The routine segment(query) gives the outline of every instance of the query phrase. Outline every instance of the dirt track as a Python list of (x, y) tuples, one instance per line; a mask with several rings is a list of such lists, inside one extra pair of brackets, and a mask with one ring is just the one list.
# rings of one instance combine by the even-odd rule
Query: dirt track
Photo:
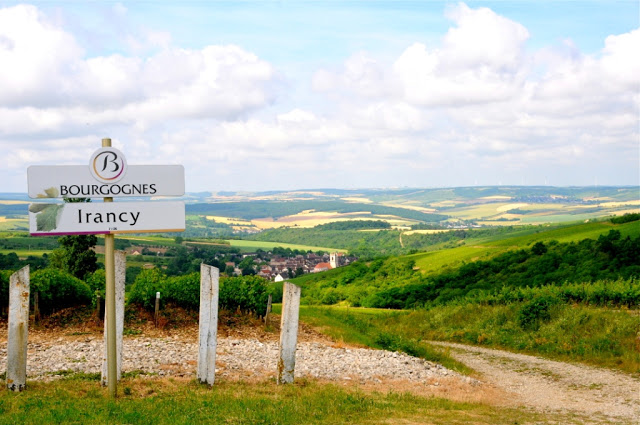
[(640, 379), (623, 373), (589, 366), (548, 360), (532, 356), (485, 348), (445, 342), (431, 342), (435, 345), (449, 347), (451, 356), (481, 374), (480, 380), (492, 385), (506, 393), (505, 405), (523, 405), (540, 411), (584, 414), (594, 423), (640, 423)]

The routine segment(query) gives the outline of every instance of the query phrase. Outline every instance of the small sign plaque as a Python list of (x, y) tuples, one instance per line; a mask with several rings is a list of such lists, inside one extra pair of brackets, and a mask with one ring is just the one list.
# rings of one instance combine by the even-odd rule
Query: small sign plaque
[(34, 236), (62, 235), (97, 234), (140, 233), (151, 232), (180, 232), (185, 230), (185, 207), (184, 202), (132, 202), (60, 203), (56, 204), (42, 203), (32, 203), (29, 208), (29, 215), (30, 233)]

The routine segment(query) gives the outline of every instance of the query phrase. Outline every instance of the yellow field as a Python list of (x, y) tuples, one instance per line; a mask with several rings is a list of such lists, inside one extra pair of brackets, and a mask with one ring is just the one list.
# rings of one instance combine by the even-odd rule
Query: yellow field
[(500, 200), (508, 200), (512, 198), (509, 196), (493, 195), (495, 196), (490, 196), (479, 198), (481, 199)]
[(391, 203), (385, 202), (386, 203), (382, 203), (382, 205), (390, 207), (407, 209), (412, 210), (413, 210), (425, 213), (431, 213), (436, 212), (436, 209), (412, 205), (402, 204)]
[(492, 218), (498, 214), (498, 208), (508, 206), (514, 204), (493, 203), (491, 204), (482, 204), (465, 207), (458, 208), (453, 210), (446, 211), (446, 213), (457, 218), (468, 219), (488, 218)]
[(433, 234), (438, 233), (449, 232), (453, 230), (454, 229), (427, 229), (425, 230), (412, 230), (404, 232), (403, 231), (403, 235), (424, 234)]
[(261, 229), (265, 229), (276, 228), (285, 226), (292, 227), (310, 228), (319, 225), (338, 221), (355, 220), (371, 220), (373, 217), (370, 212), (356, 212), (348, 213), (326, 212), (305, 211), (300, 213), (293, 215), (278, 218), (276, 221), (270, 218), (255, 219), (251, 221), (253, 225)]
[(452, 200), (444, 200), (446, 201), (442, 201), (431, 203), (430, 205), (434, 207), (439, 207), (443, 208), (455, 206), (457, 202)]
[(248, 220), (237, 218), (226, 217), (220, 216), (206, 216), (206, 219), (210, 220), (214, 220), (216, 223), (220, 223), (230, 225), (245, 225), (250, 226), (252, 223)]
[(640, 200), (630, 200), (632, 201), (614, 202), (607, 202), (599, 204), (600, 207), (607, 208), (613, 208), (621, 206), (634, 205), (639, 205), (640, 207)]
[(503, 205), (501, 206), (496, 208), (497, 213), (498, 212), (505, 212), (514, 209), (516, 209), (528, 206), (530, 204), (524, 203), (514, 203), (512, 204)]
[(340, 199), (347, 202), (362, 203), (370, 203), (374, 202), (367, 198), (353, 197), (345, 197)]
[(11, 200), (0, 200), (0, 204), (9, 205), (25, 204), (29, 204), (30, 203), (29, 201)]
[(638, 209), (629, 209), (623, 210), (613, 211), (609, 214), (619, 216), (626, 214), (640, 213), (640, 209), (636, 208)]

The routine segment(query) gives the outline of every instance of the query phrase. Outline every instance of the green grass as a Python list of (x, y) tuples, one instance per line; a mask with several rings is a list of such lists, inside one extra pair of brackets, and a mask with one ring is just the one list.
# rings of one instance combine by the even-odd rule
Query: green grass
[(455, 248), (410, 255), (403, 257), (409, 260), (414, 260), (422, 272), (426, 273), (438, 271), (444, 267), (451, 267), (479, 259), (486, 259), (511, 249), (521, 249), (526, 248), (539, 241), (547, 242), (553, 240), (560, 242), (576, 242), (587, 238), (596, 239), (601, 235), (605, 234), (614, 229), (620, 231), (622, 237), (637, 237), (640, 233), (640, 222), (636, 221), (619, 225), (615, 225), (609, 222), (598, 222), (574, 225), (548, 227), (530, 227), (503, 235), (480, 239), (468, 238), (463, 246)]
[(28, 219), (18, 219), (16, 220), (0, 221), (0, 231), (28, 231), (29, 227), (29, 223)]
[(40, 257), (44, 254), (50, 254), (51, 250), (28, 250), (21, 249), (23, 250), (7, 249), (0, 249), (0, 254), (2, 254), (6, 255), (10, 253), (16, 253), (17, 256), (21, 258), (27, 257), (31, 255)]
[(435, 307), (426, 311), (417, 311), (397, 321), (394, 326), (410, 336), (467, 343), (524, 352), (567, 361), (575, 361), (620, 370), (638, 375), (640, 371), (640, 355), (636, 347), (636, 334), (640, 326), (640, 311), (633, 311), (591, 307), (583, 305), (557, 305), (551, 308), (549, 317), (539, 322), (537, 327), (523, 329), (518, 323), (518, 315), (523, 310), (525, 303), (515, 303), (505, 306), (488, 306), (469, 304)]
[[(400, 316), (406, 316), (409, 312), (405, 311), (365, 308), (351, 308), (344, 306), (300, 306), (300, 319), (336, 341), (392, 351), (399, 351), (440, 364), (448, 368), (464, 374), (471, 374), (471, 370), (448, 355), (448, 350), (433, 346), (417, 339), (396, 333), (394, 329), (389, 329), (384, 324)], [(281, 305), (275, 305), (273, 309), (274, 313), (279, 314), (281, 310)]]
[[(523, 329), (517, 321), (525, 303), (491, 306), (472, 303), (461, 303), (435, 307), (425, 310), (390, 312), (384, 309), (374, 313), (355, 308), (318, 307), (301, 306), (301, 318), (335, 339), (380, 348), (395, 348), (380, 346), (386, 341), (402, 351), (415, 350), (417, 355), (463, 373), (468, 372), (450, 359), (446, 352), (435, 350), (425, 342), (431, 340), (451, 341), (528, 353), (568, 361), (576, 361), (623, 371), (634, 374), (640, 374), (640, 354), (636, 347), (637, 332), (640, 327), (640, 311), (618, 310), (577, 305), (557, 305), (552, 308), (548, 318), (540, 321), (536, 327)], [(420, 353), (420, 347), (425, 347), (431, 351)]]
[(407, 393), (391, 392), (387, 393), (365, 392), (358, 389), (297, 379), (296, 384), (280, 386), (271, 381), (250, 384), (219, 381), (211, 388), (191, 382), (168, 379), (124, 379), (119, 386), (120, 397), (115, 401), (108, 398), (106, 390), (95, 382), (62, 380), (49, 383), (29, 382), (27, 391), (18, 393), (0, 392), (0, 424), (41, 424), (45, 423), (94, 424), (192, 424), (196, 423), (219, 424), (381, 424), (400, 423), (459, 424), (580, 423), (584, 418), (573, 416), (489, 406), (485, 404), (456, 402), (436, 397), (423, 397)]
[[(640, 310), (614, 309), (576, 305), (559, 304), (552, 307), (548, 318), (539, 321), (535, 327), (523, 328), (517, 320), (526, 303), (522, 302), (505, 305), (481, 305), (469, 302), (460, 303), (414, 311), (359, 308), (340, 306), (300, 306), (300, 319), (337, 341), (370, 347), (400, 351), (441, 364), (450, 369), (466, 374), (470, 373), (469, 369), (449, 356), (448, 351), (429, 344), (431, 340), (450, 341), (527, 353), (565, 361), (579, 362), (619, 370), (640, 376), (640, 353), (636, 346), (637, 333), (640, 328)], [(274, 313), (279, 314), (281, 305), (274, 305)]]

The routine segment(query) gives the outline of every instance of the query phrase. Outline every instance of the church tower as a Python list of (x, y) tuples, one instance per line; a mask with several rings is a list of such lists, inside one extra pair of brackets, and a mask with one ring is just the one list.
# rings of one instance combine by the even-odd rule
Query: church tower
[(332, 253), (330, 253), (330, 264), (333, 270), (334, 269), (338, 267), (339, 267), (338, 260), (338, 253), (336, 252)]

